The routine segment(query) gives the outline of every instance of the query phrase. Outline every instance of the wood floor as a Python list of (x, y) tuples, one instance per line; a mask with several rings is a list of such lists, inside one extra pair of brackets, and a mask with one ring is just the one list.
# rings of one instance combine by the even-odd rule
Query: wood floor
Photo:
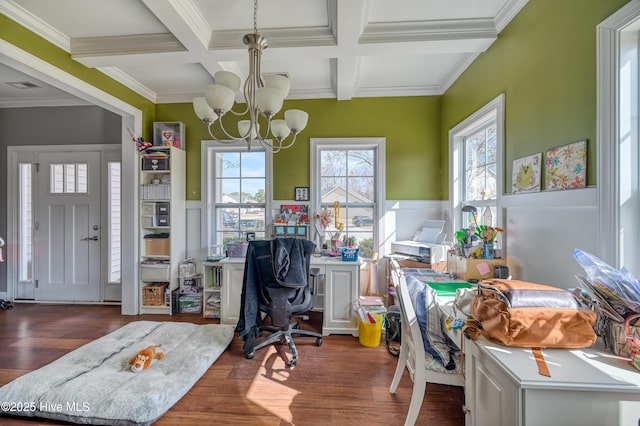
[[(406, 370), (395, 396), (388, 393), (397, 359), (390, 355), (382, 343), (377, 349), (360, 346), (358, 339), (351, 336), (332, 335), (324, 337), (322, 346), (316, 347), (313, 338), (296, 339), (299, 355), (297, 367), (288, 367), (274, 346), (257, 351), (254, 360), (245, 359), (241, 349), (242, 343), (236, 336), (230, 346), (188, 393), (154, 424), (159, 425), (403, 425), (409, 403), (412, 384)], [(15, 304), (12, 310), (0, 310), (0, 386), (130, 322), (141, 320), (213, 323), (217, 320), (206, 320), (195, 314), (171, 316), (153, 315), (121, 316), (119, 306), (58, 305), (42, 304)], [(417, 425), (460, 426), (464, 424), (462, 388), (428, 383), (424, 401)], [(56, 424), (45, 420), (30, 420), (0, 415), (0, 425)], [(302, 328), (319, 330), (320, 314), (313, 313), (310, 321), (302, 323)]]

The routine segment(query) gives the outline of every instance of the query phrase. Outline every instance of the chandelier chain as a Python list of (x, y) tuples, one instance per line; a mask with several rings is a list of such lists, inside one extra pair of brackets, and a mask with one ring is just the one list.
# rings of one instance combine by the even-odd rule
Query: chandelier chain
[(257, 14), (258, 4), (258, 0), (254, 0), (254, 13), (253, 17), (254, 25), (254, 33), (257, 34), (258, 34), (257, 23)]

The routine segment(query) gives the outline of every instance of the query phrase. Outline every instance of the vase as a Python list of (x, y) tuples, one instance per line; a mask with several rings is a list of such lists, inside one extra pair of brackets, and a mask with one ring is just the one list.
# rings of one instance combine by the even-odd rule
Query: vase
[(484, 243), (483, 246), (482, 255), (483, 259), (493, 259), (494, 257), (494, 248), (493, 243)]

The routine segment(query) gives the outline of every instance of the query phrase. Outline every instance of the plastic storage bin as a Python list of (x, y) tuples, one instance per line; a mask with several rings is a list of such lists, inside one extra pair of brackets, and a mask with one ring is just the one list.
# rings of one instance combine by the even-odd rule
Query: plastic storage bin
[(366, 347), (378, 347), (380, 343), (381, 339), (382, 329), (382, 316), (378, 314), (373, 314), (376, 320), (376, 323), (367, 323), (357, 319), (358, 322), (359, 340), (362, 345)]
[(358, 259), (359, 248), (353, 248), (343, 247), (341, 252), (342, 256), (342, 261), (357, 261)]

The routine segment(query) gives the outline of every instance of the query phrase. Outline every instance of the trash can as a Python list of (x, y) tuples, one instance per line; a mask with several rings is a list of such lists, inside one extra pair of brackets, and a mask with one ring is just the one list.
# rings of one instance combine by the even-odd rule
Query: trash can
[(359, 340), (362, 345), (366, 347), (375, 347), (379, 346), (381, 340), (382, 328), (382, 316), (378, 314), (373, 314), (374, 318), (376, 319), (376, 323), (370, 323), (364, 322), (358, 319)]

